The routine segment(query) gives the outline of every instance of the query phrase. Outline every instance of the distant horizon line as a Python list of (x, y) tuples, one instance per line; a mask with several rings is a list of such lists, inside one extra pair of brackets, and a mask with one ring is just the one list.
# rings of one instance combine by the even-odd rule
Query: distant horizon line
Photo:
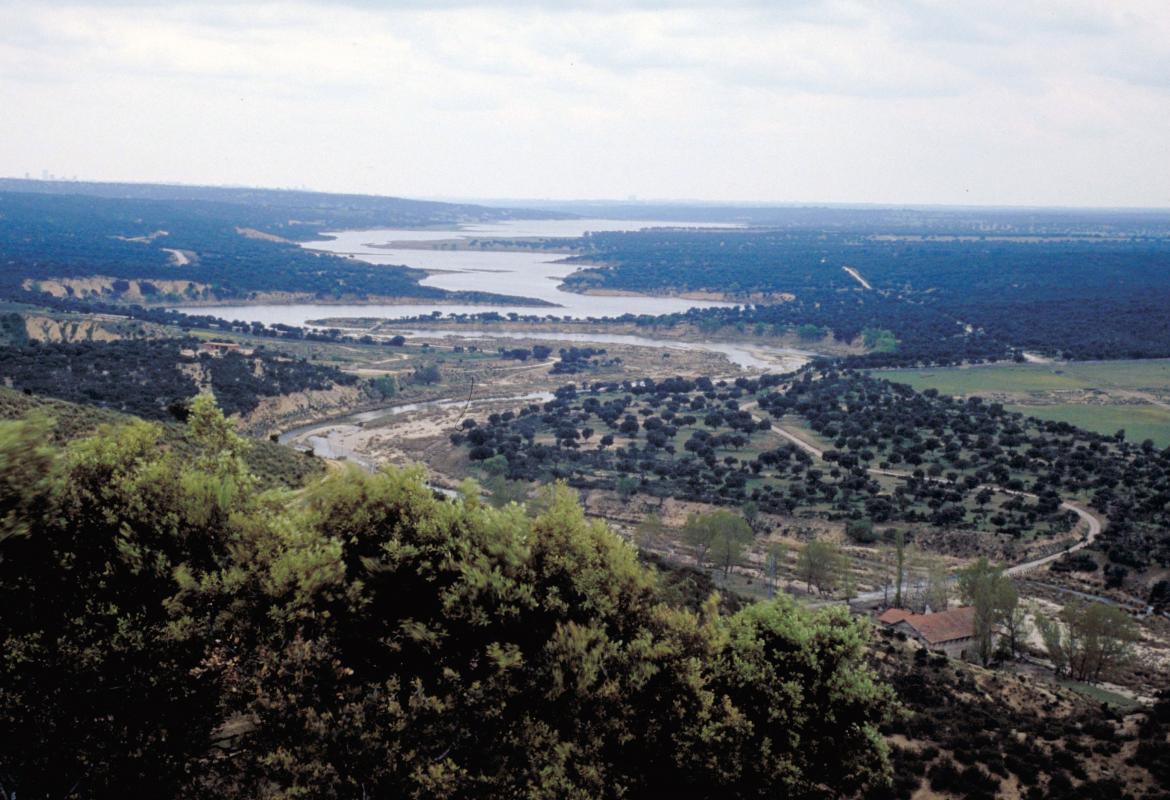
[(36, 184), (118, 185), (187, 188), (251, 190), (368, 197), (505, 208), (522, 210), (525, 204), (553, 205), (644, 206), (710, 207), (763, 209), (776, 208), (822, 208), (839, 209), (978, 210), (1077, 212), (1131, 212), (1170, 213), (1170, 206), (1115, 205), (1111, 206), (1019, 204), (970, 204), (935, 202), (864, 201), (716, 200), (693, 198), (647, 198), (637, 197), (615, 198), (531, 197), (482, 197), (439, 194), (432, 195), (390, 194), (356, 191), (323, 190), (304, 186), (269, 186), (239, 183), (223, 183), (147, 180), (100, 180), (63, 177), (40, 178), (16, 175), (0, 175), (0, 181)]
[(929, 209), (960, 210), (974, 209), (991, 210), (1098, 211), (1134, 211), (1170, 213), (1170, 206), (1068, 206), (1025, 204), (974, 204), (879, 201), (754, 201), (748, 200), (736, 201), (666, 198), (611, 199), (601, 198), (480, 198), (439, 195), (413, 196), (411, 199), (452, 203), (488, 205), (492, 208), (504, 203), (566, 204), (634, 206), (645, 205), (672, 205), (682, 207), (711, 207), (763, 209), (774, 208), (890, 209), (924, 210)]

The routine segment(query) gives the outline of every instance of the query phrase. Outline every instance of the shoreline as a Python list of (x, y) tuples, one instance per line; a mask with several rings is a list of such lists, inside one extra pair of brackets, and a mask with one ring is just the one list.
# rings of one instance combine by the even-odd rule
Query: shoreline
[(316, 327), (336, 327), (385, 336), (399, 333), (432, 338), (466, 338), (473, 332), (482, 332), (487, 339), (495, 335), (517, 340), (546, 341), (558, 340), (558, 335), (581, 336), (629, 336), (658, 342), (667, 347), (672, 344), (727, 346), (750, 350), (772, 351), (781, 350), (811, 357), (862, 352), (856, 348), (841, 345), (830, 338), (809, 342), (794, 336), (784, 337), (712, 336), (685, 322), (671, 327), (641, 327), (632, 322), (613, 320), (601, 321), (577, 320), (570, 322), (559, 320), (538, 322), (470, 320), (464, 323), (447, 320), (392, 320), (354, 317), (334, 318), (325, 317), (309, 321)]
[[(536, 253), (545, 253), (558, 256), (573, 256), (579, 251), (565, 247), (545, 248), (538, 245), (549, 239), (534, 237), (519, 237), (515, 239), (500, 239), (498, 245), (490, 238), (480, 239), (462, 238), (422, 241), (391, 241), (383, 243), (364, 242), (361, 246), (375, 250), (401, 250), (463, 252), (505, 252), (529, 254)], [(532, 246), (522, 246), (526, 242), (531, 242)]]
[(447, 296), (439, 298), (402, 296), (380, 296), (360, 298), (318, 298), (314, 296), (286, 296), (278, 298), (264, 296), (254, 298), (199, 300), (150, 304), (136, 303), (144, 308), (173, 310), (184, 314), (189, 309), (237, 308), (243, 306), (290, 306), (309, 305), (332, 306), (366, 306), (433, 305), (437, 308), (444, 306), (473, 306), (482, 307), (486, 310), (512, 306), (523, 306), (534, 309), (556, 309), (564, 307), (533, 298), (507, 299), (503, 302)]
[(743, 303), (769, 303), (790, 302), (795, 300), (795, 295), (785, 292), (773, 294), (763, 294), (759, 293), (743, 296), (708, 290), (665, 291), (653, 294), (624, 289), (605, 288), (601, 287), (581, 289), (562, 283), (557, 287), (562, 291), (579, 295), (605, 297), (662, 298), (671, 298), (704, 302)]

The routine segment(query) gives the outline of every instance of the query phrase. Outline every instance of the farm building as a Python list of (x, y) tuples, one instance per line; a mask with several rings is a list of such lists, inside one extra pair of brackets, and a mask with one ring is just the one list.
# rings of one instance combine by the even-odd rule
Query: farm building
[(900, 631), (922, 643), (930, 649), (945, 652), (949, 657), (962, 658), (974, 641), (975, 608), (967, 606), (936, 613), (916, 614), (900, 608), (889, 608), (877, 618), (880, 623), (896, 631)]

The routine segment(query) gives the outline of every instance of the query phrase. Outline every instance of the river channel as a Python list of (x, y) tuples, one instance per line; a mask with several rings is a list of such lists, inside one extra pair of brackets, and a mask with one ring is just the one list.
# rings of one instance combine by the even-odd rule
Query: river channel
[(551, 341), (562, 341), (567, 343), (616, 344), (674, 350), (706, 351), (723, 354), (734, 364), (746, 369), (785, 372), (797, 369), (817, 355), (813, 352), (744, 342), (697, 342), (655, 338), (623, 334), (560, 332), (536, 332), (435, 329), (425, 330), (404, 328), (395, 330), (405, 336), (412, 337), (469, 339), (475, 340), (505, 339)]
[(554, 396), (552, 392), (539, 391), (515, 395), (478, 398), (448, 398), (430, 401), (393, 405), (319, 421), (287, 430), (277, 438), (280, 443), (307, 450), (311, 450), (315, 456), (330, 459), (344, 458), (367, 469), (375, 469), (375, 463), (356, 452), (349, 444), (350, 435), (370, 424), (385, 419), (405, 414), (465, 406), (470, 408), (502, 402), (545, 401), (551, 400)]

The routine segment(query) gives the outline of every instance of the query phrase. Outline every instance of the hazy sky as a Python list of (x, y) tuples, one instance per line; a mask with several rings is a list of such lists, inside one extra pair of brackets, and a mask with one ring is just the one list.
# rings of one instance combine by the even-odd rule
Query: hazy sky
[(694, 198), (712, 200), (1170, 206), (1170, 0), (787, 1), (569, 2), (323, 2), (0, 2), (0, 175), (42, 172), (88, 179), (227, 183), (418, 196), (604, 198)]

